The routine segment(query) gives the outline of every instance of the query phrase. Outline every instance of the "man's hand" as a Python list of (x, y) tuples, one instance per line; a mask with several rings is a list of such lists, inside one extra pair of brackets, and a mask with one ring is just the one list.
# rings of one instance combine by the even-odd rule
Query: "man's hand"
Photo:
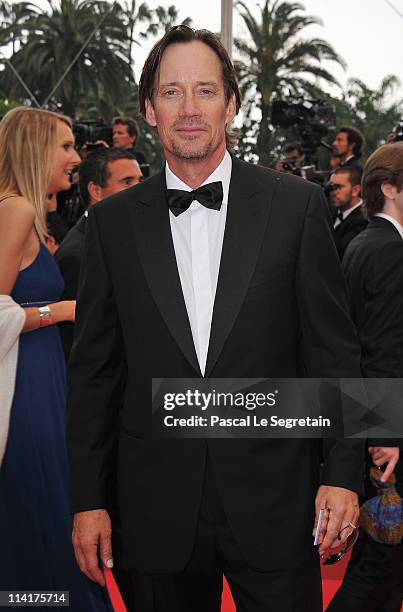
[(340, 531), (350, 524), (358, 527), (359, 513), (358, 495), (354, 492), (344, 488), (328, 486), (323, 485), (319, 487), (315, 502), (316, 510), (315, 522), (313, 531), (313, 535), (315, 534), (320, 508), (326, 508), (329, 510), (325, 514), (322, 521), (319, 539), (319, 554), (327, 556), (330, 548), (337, 548), (345, 542), (349, 534), (353, 529), (345, 529), (341, 535), (341, 539), (336, 538)]
[(385, 464), (388, 464), (381, 478), (381, 482), (386, 482), (392, 473), (399, 459), (399, 453), (400, 455), (399, 447), (369, 447), (368, 451), (372, 457), (372, 460), (375, 466), (380, 467)]
[(98, 558), (97, 554), (99, 545), (99, 552), (105, 567), (109, 568), (113, 567), (112, 551), (111, 544), (111, 522), (107, 511), (102, 509), (87, 511), (74, 514), (74, 518), (72, 540), (77, 562), (82, 572), (89, 578), (101, 586), (105, 586), (105, 582), (103, 574), (98, 564)]

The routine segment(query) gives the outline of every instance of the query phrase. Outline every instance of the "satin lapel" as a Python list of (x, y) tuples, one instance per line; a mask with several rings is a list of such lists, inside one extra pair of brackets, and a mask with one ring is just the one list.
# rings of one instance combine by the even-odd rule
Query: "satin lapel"
[(128, 208), (132, 224), (139, 256), (149, 288), (160, 312), (170, 332), (184, 354), (199, 376), (201, 376), (182, 290), (176, 260), (169, 220), (169, 210), (165, 201), (165, 170), (142, 184), (137, 197), (138, 202), (128, 202)]
[(214, 307), (205, 377), (210, 376), (238, 314), (244, 299), (257, 262), (258, 255), (269, 218), (276, 182), (275, 174), (271, 182), (268, 178), (261, 179), (255, 167), (233, 158), (232, 170), (226, 224), (220, 268)]

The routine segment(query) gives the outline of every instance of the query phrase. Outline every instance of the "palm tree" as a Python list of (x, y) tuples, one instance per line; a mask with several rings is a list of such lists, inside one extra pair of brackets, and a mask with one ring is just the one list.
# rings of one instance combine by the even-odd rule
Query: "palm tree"
[[(122, 103), (134, 78), (127, 56), (128, 35), (122, 16), (122, 10), (118, 4), (109, 4), (101, 0), (61, 0), (57, 3), (52, 0), (48, 0), (48, 7), (44, 10), (37, 8), (19, 31), (20, 37), (20, 47), (10, 60), (41, 103), (47, 102), (51, 107), (59, 108), (67, 114), (74, 117), (78, 112), (85, 112), (89, 99), (93, 100), (101, 96), (111, 107)], [(10, 95), (15, 98), (21, 95), (21, 88), (9, 71), (4, 71)], [(54, 89), (54, 95), (48, 100), (49, 95)], [(54, 88), (60, 80), (60, 86)]]
[[(147, 33), (154, 35), (158, 35), (162, 31), (163, 34), (169, 31), (173, 26), (177, 25), (178, 21), (178, 11), (174, 4), (167, 7), (159, 6), (155, 9), (154, 14), (156, 21), (150, 24), (149, 28)], [(192, 18), (186, 17), (181, 23), (181, 24), (190, 26), (192, 22)]]
[(320, 86), (321, 82), (338, 85), (336, 78), (320, 64), (324, 60), (330, 60), (344, 67), (344, 62), (329, 43), (319, 38), (302, 38), (301, 33), (308, 25), (321, 24), (320, 19), (301, 13), (304, 9), (303, 4), (278, 0), (265, 0), (258, 19), (252, 13), (245, 2), (241, 0), (237, 2), (237, 8), (247, 29), (251, 40), (235, 39), (235, 46), (242, 60), (236, 63), (242, 94), (250, 101), (256, 100), (250, 105), (250, 109), (258, 108), (262, 116), (258, 127), (255, 151), (261, 164), (268, 165), (270, 161), (270, 153), (271, 133), (270, 118), (273, 98), (283, 96), (287, 91), (296, 96), (307, 94), (312, 97), (324, 96)]
[(16, 52), (17, 44), (26, 20), (31, 18), (35, 13), (35, 7), (31, 4), (27, 2), (20, 2), (14, 3), (4, 0), (0, 2), (0, 47), (11, 45), (12, 54)]
[[(127, 0), (121, 4), (122, 7), (122, 12), (126, 25), (128, 33), (128, 51), (127, 56), (130, 62), (132, 59), (133, 48), (134, 44), (140, 45), (136, 38), (135, 30), (138, 25), (145, 22), (151, 22), (152, 18), (152, 12), (144, 1), (139, 6), (137, 0)], [(142, 34), (143, 38), (147, 34)]]
[(397, 124), (403, 113), (403, 100), (401, 99), (391, 103), (391, 98), (396, 92), (400, 85), (400, 81), (398, 77), (394, 75), (388, 75), (383, 78), (378, 88), (372, 89), (366, 85), (363, 81), (357, 78), (352, 78), (348, 80), (345, 95), (346, 102), (350, 105), (355, 119), (354, 125), (364, 132), (366, 140), (366, 153), (370, 153), (386, 141), (386, 137), (393, 127)]

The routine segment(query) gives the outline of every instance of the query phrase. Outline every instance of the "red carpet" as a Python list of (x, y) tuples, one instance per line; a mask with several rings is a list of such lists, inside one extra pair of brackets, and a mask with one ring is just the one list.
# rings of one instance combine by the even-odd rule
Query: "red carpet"
[[(349, 555), (346, 555), (346, 558), (334, 566), (322, 569), (323, 594), (324, 611), (339, 587), (341, 583), (347, 566)], [(224, 581), (224, 586), (223, 603), (221, 612), (235, 612), (235, 607), (227, 583)], [(401, 611), (403, 612), (403, 605)]]
[[(346, 556), (344, 560), (334, 566), (322, 569), (323, 595), (324, 611), (338, 589), (341, 583), (347, 566), (349, 555)], [(126, 609), (121, 598), (110, 570), (104, 570), (108, 591), (114, 608), (114, 612), (126, 612)], [(222, 604), (221, 612), (235, 612), (235, 606), (226, 581), (224, 581), (223, 603)], [(403, 612), (403, 605), (401, 611)]]

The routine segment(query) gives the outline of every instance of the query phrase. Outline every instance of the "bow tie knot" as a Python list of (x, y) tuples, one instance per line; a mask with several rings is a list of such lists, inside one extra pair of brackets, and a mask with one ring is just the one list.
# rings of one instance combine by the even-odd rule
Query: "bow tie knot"
[(167, 189), (167, 203), (169, 208), (174, 215), (177, 216), (186, 211), (194, 200), (196, 200), (201, 204), (207, 208), (216, 210), (220, 210), (223, 199), (223, 189), (221, 180), (206, 184), (192, 191), (187, 191), (176, 189)]
[(343, 210), (339, 207), (338, 206), (336, 213), (338, 219), (342, 222), (344, 219)]

